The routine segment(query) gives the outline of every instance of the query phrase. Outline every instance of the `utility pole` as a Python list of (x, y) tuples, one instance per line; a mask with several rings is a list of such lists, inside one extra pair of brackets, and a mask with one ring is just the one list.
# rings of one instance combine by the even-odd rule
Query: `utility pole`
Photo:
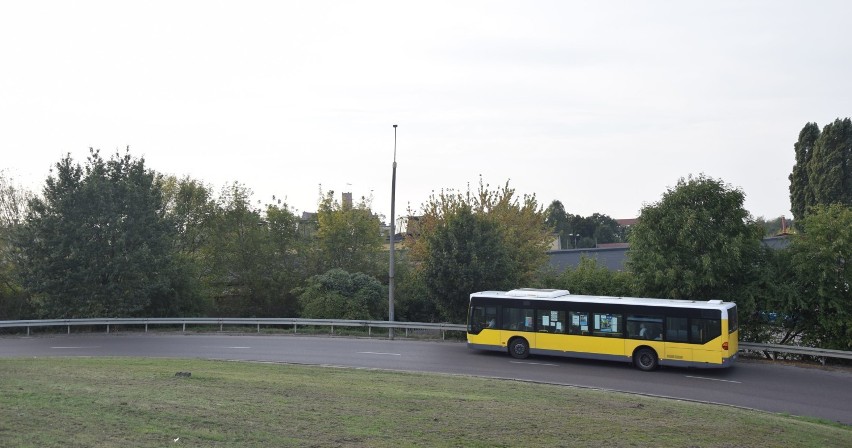
[[(392, 170), (391, 212), (390, 219), (390, 233), (389, 278), (389, 322), (394, 323), (394, 307), (395, 281), (394, 277), (395, 273), (395, 201), (396, 169), (397, 168), (396, 155), (397, 138), (396, 137), (397, 125), (394, 123), (394, 152)], [(389, 329), (389, 339), (394, 339), (394, 330), (391, 326)]]

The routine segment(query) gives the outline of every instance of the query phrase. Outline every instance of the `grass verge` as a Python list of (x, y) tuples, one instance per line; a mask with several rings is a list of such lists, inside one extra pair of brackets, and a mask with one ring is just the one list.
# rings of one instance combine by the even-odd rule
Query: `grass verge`
[[(528, 446), (687, 447), (852, 447), (852, 428), (777, 415), (727, 407), (538, 384), (454, 376), (284, 365), (195, 360), (114, 358), (0, 359), (0, 446), (33, 447), (295, 446), (336, 447), (462, 446), (469, 447)], [(176, 377), (175, 372), (192, 372), (190, 377)]]

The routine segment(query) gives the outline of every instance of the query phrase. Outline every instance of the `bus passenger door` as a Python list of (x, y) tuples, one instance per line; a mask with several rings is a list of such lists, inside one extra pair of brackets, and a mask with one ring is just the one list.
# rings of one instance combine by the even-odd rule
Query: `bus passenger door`
[(509, 345), (509, 341), (516, 336), (523, 337), (528, 342), (530, 350), (537, 348), (536, 344), (535, 323), (534, 318), (535, 314), (533, 309), (529, 308), (521, 308), (503, 307), (503, 319), (500, 339), (501, 345), (505, 347)]
[(693, 346), (689, 343), (689, 336), (687, 322), (687, 318), (675, 317), (667, 317), (664, 339), (666, 342), (665, 354), (663, 358), (666, 361), (680, 362), (678, 361), (691, 362), (693, 358), (692, 350)]

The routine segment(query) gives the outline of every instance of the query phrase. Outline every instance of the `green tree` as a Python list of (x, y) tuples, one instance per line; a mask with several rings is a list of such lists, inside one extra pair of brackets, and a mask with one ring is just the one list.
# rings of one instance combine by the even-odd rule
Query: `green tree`
[(498, 288), (513, 288), (534, 283), (547, 261), (546, 253), (553, 236), (552, 229), (546, 222), (545, 214), (534, 195), (517, 196), (508, 183), (494, 190), (480, 179), (478, 190), (465, 192), (441, 191), (438, 195), (433, 194), (423, 206), (423, 214), (419, 220), (419, 237), (411, 241), (411, 260), (418, 272), (418, 278), (428, 287), (430, 300), (435, 301), (445, 318), (461, 322), (465, 317), (469, 294), (478, 290), (492, 290)]
[(442, 318), (441, 313), (434, 300), (429, 299), (429, 295), (422, 269), (418, 269), (412, 261), (408, 250), (403, 249), (396, 252), (395, 287), (394, 307), (396, 320), (415, 322), (439, 322)]
[[(520, 283), (529, 283), (535, 279), (539, 269), (547, 263), (546, 253), (552, 240), (552, 228), (546, 223), (546, 216), (534, 195), (525, 195), (518, 197), (507, 181), (503, 186), (493, 189), (480, 178), (478, 189), (474, 192), (469, 190), (465, 193), (449, 191), (441, 191), (437, 196), (433, 194), (423, 206), (423, 215), (420, 220), (420, 232), (424, 235), (428, 235), (445, 220), (463, 210), (468, 210), (472, 213), (481, 216), (495, 224), (501, 235), (501, 242), (507, 255), (518, 270), (517, 278)], [(414, 243), (412, 250), (415, 263), (422, 262), (427, 246), (425, 238)]]
[(616, 220), (607, 215), (598, 213), (595, 213), (586, 219), (592, 222), (594, 227), (593, 236), (596, 245), (601, 244), (614, 243), (621, 242), (620, 237), (620, 226)]
[(197, 180), (187, 177), (179, 179), (172, 176), (164, 178), (163, 185), (164, 204), (168, 215), (177, 232), (175, 246), (180, 253), (190, 257), (197, 257), (201, 255), (201, 250), (210, 238), (211, 228), (211, 218), (217, 214), (217, 204), (210, 187)]
[(0, 171), (0, 319), (22, 319), (28, 317), (31, 311), (28, 306), (26, 293), (21, 284), (18, 253), (13, 235), (20, 229), (26, 215), (26, 204), (33, 197), (30, 192), (15, 185), (13, 179), (6, 176), (4, 172)]
[(350, 273), (336, 267), (322, 274), (313, 276), (308, 279), (305, 287), (296, 289), (302, 308), (302, 315), (307, 318), (330, 319), (375, 320), (385, 320), (387, 316), (386, 309), (386, 290), (379, 281), (372, 277), (362, 273)]
[(22, 268), (25, 285), (37, 298), (45, 317), (109, 317), (142, 315), (154, 301), (174, 300), (176, 292), (172, 284), (176, 274), (171, 256), (172, 237), (170, 224), (165, 220), (158, 174), (145, 168), (144, 159), (133, 159), (128, 150), (124, 156), (116, 153), (108, 162), (101, 158), (98, 151), (91, 150), (85, 167), (75, 164), (69, 154), (55, 165), (55, 173), (47, 179), (42, 198), (34, 198), (29, 204), (29, 211), (19, 244), (23, 254)]
[(217, 214), (217, 205), (212, 196), (210, 188), (199, 181), (187, 177), (180, 179), (170, 176), (164, 178), (162, 184), (164, 206), (168, 220), (172, 224), (174, 233), (173, 248), (176, 267), (181, 273), (176, 288), (183, 291), (182, 296), (196, 298), (195, 300), (179, 302), (173, 301), (167, 303), (151, 304), (155, 315), (173, 316), (208, 315), (213, 311), (213, 304), (209, 300), (211, 288), (205, 283), (211, 271), (210, 261), (204, 248), (209, 242), (211, 236), (213, 219)]
[(559, 235), (560, 248), (583, 248), (594, 247), (599, 244), (622, 242), (622, 236), (624, 232), (616, 220), (605, 214), (595, 213), (587, 217), (571, 214), (566, 212), (562, 203), (555, 199), (545, 211), (545, 221), (550, 228)]
[(833, 123), (829, 123), (820, 131), (816, 123), (807, 123), (799, 135), (799, 139), (794, 146), (796, 158), (796, 162), (790, 175), (790, 189), (791, 207), (795, 220), (800, 221), (806, 216), (810, 208), (817, 205), (842, 204), (852, 207), (852, 120), (838, 118)]
[(500, 230), (494, 222), (481, 215), (476, 214), (466, 205), (462, 205), (441, 221), (434, 230), (425, 236), (427, 244), (427, 255), (422, 266), (427, 292), (446, 318), (453, 322), (465, 322), (468, 299), (472, 292), (497, 289), (510, 289), (518, 285), (520, 274), (504, 243)]
[(700, 175), (696, 178), (680, 179), (676, 187), (668, 190), (659, 202), (643, 207), (639, 220), (631, 233), (628, 266), (635, 275), (639, 294), (662, 298), (707, 300), (718, 299), (738, 301), (743, 311), (749, 312), (754, 306), (755, 298), (746, 296), (743, 287), (755, 281), (756, 276), (755, 267), (761, 263), (761, 238), (764, 230), (753, 222), (750, 215), (743, 207), (745, 195), (741, 190), (730, 187), (721, 181)]
[(307, 260), (307, 252), (308, 243), (299, 231), (299, 219), (292, 210), (288, 208), (286, 204), (279, 203), (267, 205), (265, 213), (265, 221), (268, 237), (267, 249), (271, 252), (267, 271), (271, 277), (271, 282), (273, 301), (270, 313), (275, 316), (297, 316), (299, 312), (299, 305), (298, 296), (292, 291), (297, 287), (303, 284), (308, 275)]
[(256, 317), (263, 314), (268, 305), (268, 297), (256, 290), (259, 286), (258, 269), (258, 260), (263, 243), (262, 228), (262, 218), (259, 211), (254, 209), (250, 202), (252, 193), (247, 187), (235, 182), (222, 190), (217, 201), (217, 211), (210, 219), (210, 234), (204, 247), (205, 257), (208, 263), (205, 281), (216, 311), (219, 315), (243, 317)]
[(800, 132), (798, 140), (794, 145), (795, 157), (795, 163), (792, 172), (789, 176), (790, 184), (790, 192), (791, 208), (795, 221), (803, 218), (808, 207), (814, 205), (814, 192), (809, 180), (808, 168), (813, 155), (814, 147), (819, 137), (820, 133), (819, 126), (815, 123), (807, 123)]
[(217, 211), (212, 218), (210, 235), (203, 249), (207, 274), (205, 281), (214, 300), (216, 312), (222, 315), (247, 317), (293, 315), (297, 312), (296, 298), (290, 291), (297, 285), (295, 280), (299, 275), (296, 269), (304, 264), (295, 260), (302, 252), (297, 240), (296, 218), (285, 206), (268, 205), (265, 215), (251, 205), (252, 191), (237, 182), (223, 189), (218, 201)]
[(534, 195), (517, 196), (514, 188), (510, 187), (508, 181), (500, 187), (493, 190), (480, 179), (478, 194), (475, 202), (477, 214), (481, 214), (496, 225), (502, 237), (501, 241), (511, 263), (517, 271), (516, 285), (533, 283), (542, 267), (546, 265), (548, 258), (546, 253), (552, 241), (552, 230), (546, 225), (544, 212)]
[[(802, 340), (813, 326), (813, 321), (808, 317), (812, 314), (810, 298), (802, 296), (802, 289), (798, 282), (796, 270), (793, 265), (792, 252), (789, 248), (778, 250), (765, 248), (764, 261), (760, 266), (759, 280), (746, 288), (754, 290), (753, 295), (759, 299), (755, 301), (755, 308), (752, 313), (741, 318), (741, 326), (740, 339), (752, 342), (781, 344), (796, 343)], [(790, 238), (795, 238), (799, 235), (794, 235)]]
[(790, 250), (792, 255), (791, 264), (798, 289), (792, 297), (795, 301), (784, 312), (795, 318), (803, 333), (803, 341), (820, 347), (847, 350), (852, 350), (852, 208), (838, 204), (814, 207), (802, 222), (804, 233), (793, 238)]
[(571, 242), (569, 237), (570, 231), (569, 215), (565, 210), (563, 204), (557, 200), (553, 200), (545, 211), (545, 222), (557, 235), (559, 239), (559, 249), (563, 249), (571, 246)]
[(379, 217), (372, 212), (368, 201), (364, 198), (357, 204), (345, 203), (341, 204), (333, 198), (334, 191), (329, 191), (320, 202), (317, 214), (316, 251), (317, 259), (316, 263), (318, 272), (324, 272), (337, 267), (348, 272), (360, 272), (375, 276), (381, 275), (383, 258), (382, 247), (383, 240), (381, 234)]
[(846, 206), (852, 206), (852, 120), (848, 118), (842, 120), (838, 119), (824, 127), (815, 144), (812, 157), (808, 166), (808, 179), (812, 187), (814, 198), (814, 205), (842, 204)]
[(541, 282), (538, 286), (544, 288), (569, 290), (572, 294), (614, 296), (618, 297), (631, 296), (635, 295), (633, 274), (628, 271), (613, 271), (598, 263), (597, 259), (583, 256), (577, 268), (568, 268), (561, 272), (546, 271), (542, 273)]

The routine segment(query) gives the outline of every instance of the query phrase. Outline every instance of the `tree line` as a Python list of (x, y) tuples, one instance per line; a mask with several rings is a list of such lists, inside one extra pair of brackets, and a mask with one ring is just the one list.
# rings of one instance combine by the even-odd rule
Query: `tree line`
[[(518, 195), (508, 182), (494, 187), (482, 181), (466, 191), (440, 190), (422, 204), (416, 232), (402, 243), (396, 266), (395, 317), (400, 320), (464, 322), (470, 292), (521, 287), (564, 288), (573, 293), (703, 300), (720, 299), (738, 302), (745, 340), (806, 343), (829, 348), (852, 349), (852, 297), (850, 293), (852, 246), (852, 214), (850, 210), (849, 119), (836, 121), (817, 133), (809, 122), (794, 147), (797, 161), (789, 180), (796, 227), (787, 249), (771, 250), (760, 243), (772, 224), (752, 217), (743, 207), (745, 192), (704, 174), (682, 178), (656, 202), (643, 206), (637, 223), (627, 234), (613, 219), (599, 213), (586, 218), (567, 213), (559, 200), (544, 207), (534, 195)], [(0, 175), (0, 319), (100, 317), (197, 316), (387, 319), (388, 260), (378, 218), (367, 199), (339, 202), (331, 191), (321, 194), (316, 215), (301, 217), (278, 199), (262, 206), (252, 203), (250, 189), (236, 182), (216, 192), (199, 180), (161, 175), (127, 152), (105, 159), (93, 149), (84, 164), (65, 157), (56, 164), (38, 196), (15, 188), (10, 180)], [(547, 253), (555, 236), (563, 247), (576, 248), (609, 242), (630, 242), (626, 271), (610, 271), (588, 258), (575, 268), (557, 272), (548, 267)], [(838, 161), (843, 169), (822, 169)]]

